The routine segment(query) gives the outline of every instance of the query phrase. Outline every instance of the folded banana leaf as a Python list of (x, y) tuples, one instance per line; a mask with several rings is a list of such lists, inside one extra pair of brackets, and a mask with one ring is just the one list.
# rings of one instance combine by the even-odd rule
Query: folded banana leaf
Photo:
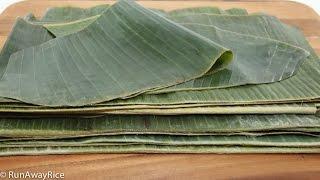
[[(223, 30), (215, 27), (208, 30), (208, 27), (200, 27), (199, 30), (191, 28), (185, 25), (188, 28), (229, 49), (231, 49), (234, 55), (234, 62), (229, 65), (227, 69), (222, 70), (216, 73), (211, 73), (206, 76), (201, 77), (187, 83), (183, 83), (175, 87), (171, 90), (160, 90), (160, 92), (165, 92), (192, 89), (208, 89), (217, 87), (221, 88), (246, 84), (255, 84), (279, 81), (291, 77), (309, 54), (306, 50), (296, 46), (270, 39), (262, 38), (255, 36), (250, 36)], [(70, 23), (60, 24), (52, 24), (44, 25), (51, 33), (58, 37), (77, 32), (95, 21), (99, 17), (95, 16), (94, 17)], [(264, 74), (260, 74), (263, 70)]]
[(311, 127), (307, 128), (293, 128), (289, 130), (291, 131), (295, 132), (293, 131), (309, 132), (320, 132), (320, 128), (316, 127)]
[(0, 156), (21, 155), (34, 155), (57, 154), (77, 154), (100, 153), (220, 153), (218, 154), (227, 153), (320, 153), (320, 148), (316, 147), (266, 147), (226, 146), (172, 146), (150, 145), (104, 145), (106, 146), (100, 145), (102, 146), (68, 146), (46, 147), (8, 147), (0, 148)]
[(66, 107), (62, 108), (60, 107), (56, 108), (39, 106), (33, 106), (17, 104), (4, 104), (0, 105), (0, 115), (5, 116), (30, 116), (40, 114), (49, 116), (74, 115), (85, 115), (90, 116), (106, 114), (139, 114), (162, 115), (173, 115), (196, 114), (311, 114), (316, 115), (319, 107), (318, 107), (313, 103), (308, 103), (298, 104), (293, 103), (289, 104), (283, 104), (261, 105), (241, 106), (237, 105), (229, 106), (211, 106), (200, 104), (183, 105), (161, 106), (146, 106), (142, 105), (120, 106), (106, 106), (102, 105), (98, 106), (78, 107)]
[(70, 7), (50, 8), (39, 21), (31, 14), (18, 19), (0, 54), (0, 132), (0, 155), (62, 154), (85, 153), (260, 153), (319, 153), (320, 121), (319, 113), (320, 83), (318, 79), (320, 71), (319, 59), (300, 31), (283, 23), (276, 18), (265, 14), (248, 14), (246, 10), (236, 8), (225, 10), (213, 7), (188, 8), (167, 12), (156, 9), (146, 9), (133, 1), (118, 1), (114, 6), (103, 5), (86, 9)]
[[(215, 26), (209, 32), (207, 27), (200, 27), (201, 31), (190, 28), (183, 23), (181, 24), (184, 25), (188, 28), (219, 44), (232, 50), (236, 60), (227, 69), (214, 74), (195, 79), (186, 83), (182, 83), (175, 87), (150, 93), (166, 92), (190, 89), (207, 89), (221, 87), (219, 88), (248, 84), (255, 84), (279, 81), (292, 76), (309, 53), (302, 48), (285, 43), (286, 41), (282, 42), (268, 38), (263, 38), (256, 36), (241, 34), (223, 30)], [(92, 16), (92, 17), (72, 22), (55, 24), (43, 24), (47, 29), (57, 37), (76, 32), (94, 22), (99, 16)], [(227, 13), (222, 13), (222, 10), (215, 8), (193, 8), (191, 9), (184, 9), (181, 14), (185, 14), (185, 12), (189, 12), (188, 17), (192, 17), (190, 12), (198, 14), (203, 12), (199, 10), (209, 11), (210, 9), (211, 13), (222, 14), (230, 15)], [(180, 22), (176, 17), (180, 17), (179, 11), (176, 11), (172, 19)], [(196, 23), (203, 22), (201, 20), (190, 20)], [(282, 29), (283, 24), (279, 22), (278, 27)], [(266, 23), (264, 29), (269, 28)], [(261, 71), (264, 71), (264, 75), (261, 75)], [(221, 25), (225, 22), (220, 21)], [(286, 63), (282, 61), (286, 59)], [(236, 13), (237, 11), (231, 11)]]
[[(126, 100), (115, 101), (114, 104), (172, 104), (195, 103), (226, 104), (233, 104), (237, 103), (244, 104), (248, 104), (276, 102), (301, 101), (305, 100), (316, 99), (319, 97), (319, 82), (316, 77), (319, 75), (313, 76), (313, 74), (319, 74), (319, 59), (307, 42), (301, 33), (294, 28), (288, 26), (280, 22), (276, 18), (264, 15), (235, 16), (207, 14), (197, 14), (192, 16), (174, 16), (175, 21), (192, 23), (187, 25), (193, 27), (204, 34), (206, 33), (205, 30), (201, 30), (202, 27), (209, 30), (215, 27), (238, 33), (270, 38), (296, 45), (308, 50), (311, 54), (307, 61), (302, 65), (297, 75), (287, 80), (272, 84), (252, 86), (242, 86), (234, 88), (221, 89), (217, 90), (196, 91), (178, 92), (154, 96), (155, 95), (144, 95), (139, 97)], [(193, 86), (201, 87), (207, 81), (202, 81), (202, 83), (193, 83), (200, 79), (192, 80), (189, 85), (187, 82), (168, 89), (174, 89), (180, 86)], [(309, 69), (313, 72), (309, 74)], [(212, 26), (212, 22), (214, 22), (214, 26)], [(243, 28), (238, 28), (239, 26)]]
[(280, 132), (300, 132), (299, 128), (320, 128), (320, 118), (313, 115), (281, 115), (194, 115), (166, 116), (140, 115), (109, 115), (94, 117), (38, 117), (26, 117), (6, 118), (4, 117), (0, 119), (0, 137), (50, 137), (86, 136), (104, 134), (160, 134), (195, 135), (221, 133), (226, 133), (233, 134), (238, 133), (249, 134), (250, 131), (257, 136), (260, 131), (263, 135), (269, 131)]
[[(98, 19), (81, 31), (66, 36), (55, 38), (40, 45), (26, 48), (11, 55), (8, 64), (0, 82), (0, 95), (30, 103), (51, 106), (76, 106), (92, 104), (141, 93), (151, 89), (155, 89), (172, 85), (202, 76), (208, 72), (213, 72), (224, 67), (232, 58), (231, 52), (225, 48), (144, 8), (131, 1), (119, 1), (102, 14)], [(143, 31), (139, 30), (141, 26), (148, 27)], [(156, 20), (157, 23), (148, 23)]]
[[(284, 63), (282, 68), (277, 59), (287, 59), (281, 55), (288, 56), (288, 54), (281, 54), (284, 52), (288, 53), (293, 52), (290, 48), (297, 48), (303, 51), (299, 46), (308, 48), (308, 45), (302, 35), (297, 30), (282, 23), (273, 17), (256, 14), (249, 16), (240, 9), (236, 9), (230, 10), (231, 14), (217, 8), (191, 8), (181, 10), (173, 11), (171, 19), (180, 23), (190, 29), (220, 44), (233, 50), (236, 60), (230, 65), (228, 69), (184, 83), (178, 85), (172, 88), (167, 88), (163, 90), (149, 92), (151, 93), (167, 92), (190, 89), (208, 89), (216, 87), (224, 87), (235, 86), (245, 84), (255, 84), (278, 81), (285, 79), (293, 75), (294, 71), (292, 69), (299, 65), (299, 58), (295, 56), (296, 61), (288, 61), (288, 64)], [(47, 26), (48, 30), (57, 36), (62, 32), (69, 32), (69, 24), (64, 25), (62, 24), (53, 25)], [(274, 50), (266, 48), (259, 48), (259, 44), (264, 46), (268, 46), (266, 42), (271, 41), (282, 42), (285, 44), (269, 46), (275, 48)], [(236, 28), (235, 22), (246, 27), (239, 31), (244, 34), (241, 34), (231, 31)], [(291, 32), (289, 35), (279, 36), (279, 32), (283, 34), (285, 32)], [(264, 76), (261, 76), (261, 67), (265, 67)], [(273, 57), (268, 62), (268, 57), (264, 57), (266, 53)], [(261, 49), (261, 54), (251, 49)], [(302, 51), (295, 52), (302, 56)], [(88, 22), (87, 18), (84, 22), (91, 23), (92, 19)], [(256, 36), (251, 36), (253, 31)], [(297, 42), (297, 37), (302, 36)], [(271, 28), (269, 24), (275, 24)], [(281, 73), (277, 76), (279, 69)], [(72, 23), (76, 29), (78, 27)], [(93, 19), (98, 18), (94, 15)], [(228, 29), (226, 31), (220, 28)], [(281, 46), (285, 46), (284, 50)], [(305, 59), (304, 55), (301, 59)], [(279, 29), (278, 32), (274, 29)], [(234, 16), (235, 14), (241, 16)], [(245, 34), (250, 33), (249, 36)], [(267, 37), (266, 39), (260, 37)], [(288, 44), (294, 45), (292, 47)], [(294, 57), (287, 57), (291, 59)], [(247, 53), (252, 52), (255, 54)], [(290, 68), (291, 65), (295, 66)], [(210, 16), (208, 21), (208, 16)]]
[(170, 145), (174, 146), (185, 145), (204, 145), (227, 146), (252, 146), (287, 147), (320, 147), (320, 137), (318, 136), (301, 135), (293, 134), (272, 135), (256, 136), (232, 135), (229, 136), (217, 135), (190, 136), (174, 135), (152, 135), (119, 135), (97, 136), (85, 137), (57, 139), (18, 140), (11, 140), (1, 141), (0, 144), (1, 147), (14, 147), (12, 146), (21, 147), (48, 146), (76, 146), (99, 145), (108, 145), (111, 143), (120, 144), (139, 144)]
[[(281, 104), (279, 105), (275, 104), (275, 105), (241, 106), (214, 106), (194, 107), (172, 108), (155, 108), (147, 109), (149, 108), (133, 109), (123, 109), (115, 110), (97, 111), (98, 108), (94, 108), (94, 112), (97, 112), (97, 114), (140, 114), (163, 115), (173, 115), (196, 114), (253, 114), (311, 114), (315, 115), (317, 112), (317, 107), (311, 104), (297, 105), (299, 104)], [(31, 112), (35, 113), (34, 108)], [(8, 112), (7, 109), (3, 111)], [(22, 112), (21, 109), (17, 111)], [(0, 111), (1, 113), (1, 108)]]
[[(142, 95), (137, 97), (124, 100), (111, 101), (110, 104), (153, 104), (180, 104), (191, 103), (222, 104), (254, 104), (285, 102), (305, 102), (306, 100), (319, 99), (319, 93), (320, 83), (318, 79), (319, 73), (319, 60), (311, 48), (308, 48), (312, 55), (301, 66), (296, 75), (286, 80), (281, 81), (277, 83), (267, 84), (242, 86), (231, 88), (196, 91), (185, 91), (154, 95)], [(297, 34), (296, 39), (304, 39), (304, 37)], [(189, 85), (194, 85), (194, 82)]]
[(4, 73), (11, 55), (12, 54), (16, 52), (26, 48), (35, 46), (43, 43), (53, 39), (55, 37), (51, 34), (43, 27), (38, 25), (34, 25), (27, 22), (20, 18), (18, 18), (13, 27), (13, 29), (9, 35), (1, 51), (0, 56), (0, 77), (2, 77)]

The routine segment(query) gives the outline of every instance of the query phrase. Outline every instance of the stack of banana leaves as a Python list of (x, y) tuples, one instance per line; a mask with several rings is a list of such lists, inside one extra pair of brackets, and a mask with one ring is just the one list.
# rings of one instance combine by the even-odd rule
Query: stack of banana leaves
[(123, 0), (111, 5), (101, 5), (86, 9), (71, 7), (55, 7), (50, 9), (39, 19), (30, 14), (17, 19), (0, 55), (0, 155), (64, 154), (83, 153), (320, 153), (320, 117), (316, 115), (320, 104), (320, 61), (302, 33), (296, 28), (285, 24), (275, 17), (261, 13), (248, 14), (247, 10), (235, 8), (225, 10), (215, 7), (198, 7), (168, 11), (144, 7), (132, 1)]

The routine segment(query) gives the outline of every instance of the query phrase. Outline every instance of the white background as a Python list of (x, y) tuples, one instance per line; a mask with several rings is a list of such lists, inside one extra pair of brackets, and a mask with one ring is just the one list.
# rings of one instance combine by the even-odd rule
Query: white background
[[(293, 0), (291, 1), (296, 1), (307, 5), (314, 9), (320, 16), (320, 0)], [(20, 0), (0, 0), (0, 12), (1, 14), (3, 10), (10, 5), (16, 2), (22, 1)]]

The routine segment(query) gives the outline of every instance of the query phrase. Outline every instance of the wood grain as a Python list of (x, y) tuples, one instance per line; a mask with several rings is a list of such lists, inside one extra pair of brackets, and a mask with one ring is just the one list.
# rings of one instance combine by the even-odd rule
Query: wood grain
[[(180, 179), (319, 179), (320, 175), (320, 154), (307, 155), (303, 154), (253, 154), (241, 155), (195, 154), (93, 154), (89, 155), (61, 155), (39, 156), (22, 156), (0, 157), (0, 171), (8, 172), (10, 170), (17, 172), (23, 172), (27, 171), (40, 172), (52, 171), (65, 173), (66, 179)], [(180, 8), (199, 6), (217, 6), (225, 9), (234, 7), (245, 8), (250, 12), (265, 12), (278, 17), (287, 23), (296, 26), (302, 30), (319, 55), (320, 53), (320, 17), (310, 8), (304, 5), (293, 2), (279, 1), (276, 0), (262, 1), (238, 0), (240, 1), (140, 1), (144, 6), (169, 10)], [(0, 47), (4, 42), (17, 16), (23, 16), (29, 12), (33, 12), (37, 17), (41, 16), (48, 7), (69, 5), (81, 7), (88, 7), (105, 3), (113, 3), (113, 1), (105, 1), (101, 0), (91, 1), (85, 1), (73, 0), (65, 1), (51, 0), (47, 1), (33, 0), (29, 0), (15, 4), (6, 9), (0, 16)]]
[(52, 171), (64, 173), (67, 179), (104, 179), (108, 178), (117, 179), (123, 178), (128, 179), (212, 179), (213, 177), (217, 179), (243, 179), (247, 178), (258, 179), (272, 179), (277, 178), (298, 179), (305, 178), (312, 179), (316, 177), (320, 177), (320, 155), (292, 155), (288, 154), (284, 155), (277, 154), (271, 155), (226, 155), (204, 154), (200, 155), (182, 154), (170, 154), (166, 155), (158, 154), (95, 154), (91, 155), (57, 155), (30, 157), (26, 156), (14, 157), (4, 157), (0, 159), (0, 169), (3, 171), (25, 172), (23, 171), (41, 172)]

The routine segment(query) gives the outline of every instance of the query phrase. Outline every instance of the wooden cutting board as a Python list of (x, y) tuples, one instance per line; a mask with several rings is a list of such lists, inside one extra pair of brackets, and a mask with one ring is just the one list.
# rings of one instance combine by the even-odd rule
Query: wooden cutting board
[[(53, 171), (65, 174), (66, 179), (150, 179), (211, 179), (215, 178), (224, 179), (284, 179), (315, 179), (320, 177), (320, 154), (245, 154), (228, 154), (224, 155), (214, 154), (92, 154), (90, 155), (59, 155), (37, 156), (22, 156), (0, 157), (0, 180), (4, 172), (8, 173), (9, 171), (22, 172), (42, 172)], [(268, 1), (240, 0), (236, 1), (229, 0), (225, 1), (139, 1), (143, 6), (169, 10), (188, 7), (203, 6), (216, 6), (225, 9), (234, 7), (245, 8), (250, 12), (264, 12), (276, 16), (287, 23), (296, 26), (302, 30), (317, 53), (320, 54), (320, 17), (310, 8), (304, 5), (292, 2), (273, 0)], [(23, 16), (29, 12), (33, 12), (37, 17), (41, 16), (48, 7), (59, 6), (69, 6), (88, 7), (105, 3), (114, 3), (111, 1), (79, 1), (73, 0), (65, 1), (51, 0), (45, 1), (41, 0), (30, 0), (14, 4), (7, 8), (0, 16), (0, 47), (2, 46), (17, 16)]]

